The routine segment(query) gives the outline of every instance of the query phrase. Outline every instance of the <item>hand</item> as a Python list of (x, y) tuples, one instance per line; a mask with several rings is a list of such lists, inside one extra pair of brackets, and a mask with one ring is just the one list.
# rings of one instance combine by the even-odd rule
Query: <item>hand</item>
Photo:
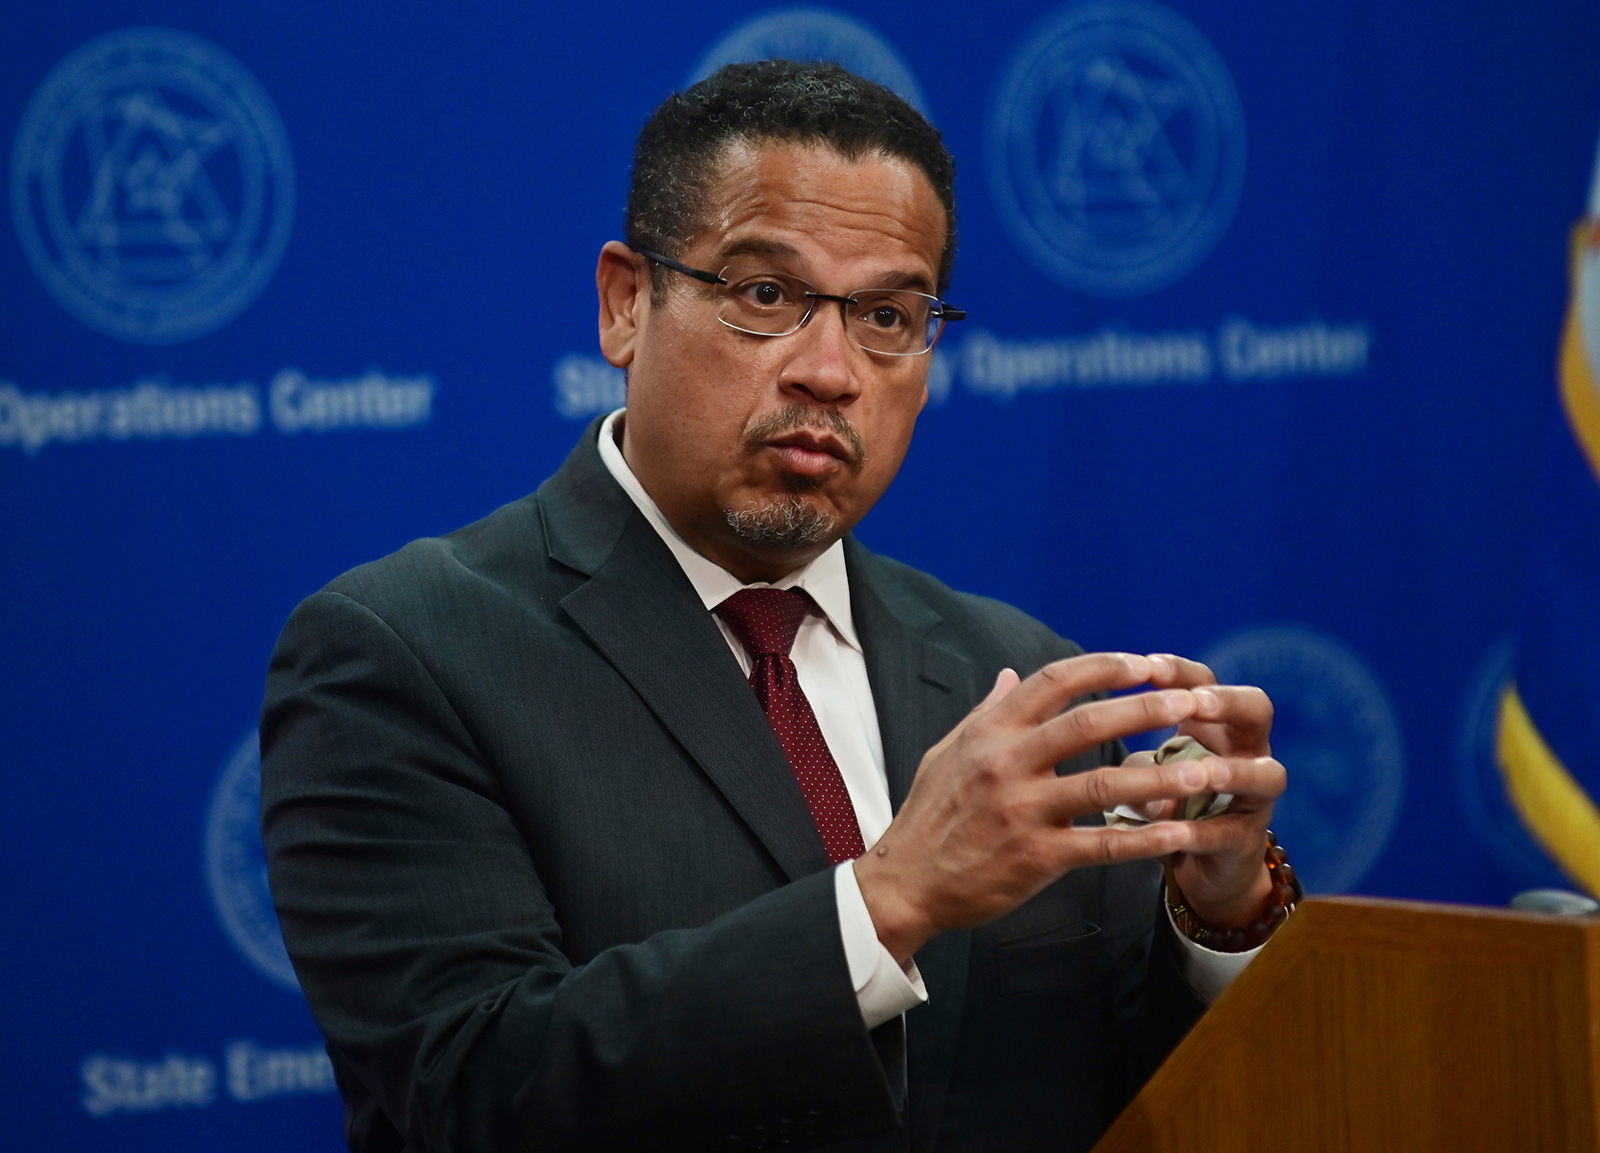
[[(1243, 927), (1263, 910), (1272, 884), (1264, 862), (1267, 831), (1275, 801), (1286, 786), (1286, 771), (1271, 755), (1269, 739), (1274, 712), (1271, 701), (1261, 689), (1248, 686), (1219, 686), (1208, 666), (1169, 654), (1152, 654), (1150, 683), (1156, 687), (1189, 689), (1196, 707), (1178, 726), (1179, 733), (1193, 737), (1219, 756), (1199, 762), (1208, 767), (1215, 791), (1231, 793), (1234, 799), (1225, 812), (1208, 821), (1192, 823), (1189, 844), (1169, 858), (1175, 880), (1189, 906), (1213, 928)], [(1158, 821), (1170, 818), (1177, 804), (1165, 799), (1146, 806), (1145, 814)], [(1151, 763), (1151, 753), (1131, 756), (1124, 764), (1131, 767)]]
[[(1147, 806), (1218, 787), (1211, 774), (1223, 760), (1109, 767), (1058, 778), (1055, 764), (1115, 738), (1170, 726), (1193, 717), (1199, 704), (1184, 678), (1201, 683), (1198, 674), (1179, 668), (1172, 659), (1100, 652), (1055, 662), (1019, 684), (1016, 672), (1004, 669), (986, 700), (925, 755), (903, 808), (877, 845), (853, 865), (880, 939), (901, 964), (938, 932), (987, 923), (1024, 901), (1073, 868), (1185, 853), (1201, 826), (1165, 819), (1139, 828), (1073, 826), (1074, 818), (1126, 804)], [(1068, 707), (1080, 697), (1153, 683), (1158, 674), (1167, 688)], [(1203, 729), (1209, 735), (1221, 705), (1212, 705)]]

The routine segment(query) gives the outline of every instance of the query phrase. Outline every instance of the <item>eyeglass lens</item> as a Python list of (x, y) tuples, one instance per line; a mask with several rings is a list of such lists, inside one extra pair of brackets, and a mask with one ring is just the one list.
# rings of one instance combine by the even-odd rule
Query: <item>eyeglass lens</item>
[[(719, 287), (721, 322), (736, 329), (762, 335), (786, 335), (797, 330), (814, 307), (831, 307), (835, 301), (815, 299), (812, 285), (798, 278), (750, 265), (730, 265), (719, 274), (728, 284)], [(850, 294), (844, 310), (847, 334), (866, 350), (895, 355), (912, 355), (926, 352), (935, 342), (942, 325), (937, 298), (910, 290), (888, 289), (865, 289)]]

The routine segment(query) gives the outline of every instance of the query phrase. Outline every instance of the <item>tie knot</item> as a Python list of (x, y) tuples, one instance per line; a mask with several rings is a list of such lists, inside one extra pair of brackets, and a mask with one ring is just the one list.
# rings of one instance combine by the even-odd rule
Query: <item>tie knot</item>
[(786, 656), (793, 645), (799, 626), (809, 611), (812, 601), (802, 592), (772, 588), (743, 589), (720, 603), (715, 610), (726, 622), (753, 658), (768, 655)]

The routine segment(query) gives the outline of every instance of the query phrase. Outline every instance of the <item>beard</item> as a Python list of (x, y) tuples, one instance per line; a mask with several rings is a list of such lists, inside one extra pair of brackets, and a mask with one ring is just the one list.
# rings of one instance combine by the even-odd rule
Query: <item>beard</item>
[[(794, 550), (810, 547), (827, 539), (836, 530), (837, 517), (797, 495), (821, 487), (822, 478), (787, 475), (783, 480), (791, 492), (743, 507), (722, 509), (729, 527), (745, 542), (764, 548)], [(745, 449), (753, 451), (769, 441), (790, 432), (810, 429), (831, 433), (842, 442), (846, 466), (858, 472), (867, 457), (863, 438), (845, 416), (830, 407), (811, 405), (791, 405), (752, 420), (740, 435)]]
[(795, 495), (789, 494), (743, 508), (723, 510), (726, 521), (735, 534), (747, 543), (765, 548), (793, 550), (809, 547), (824, 541), (835, 530), (836, 517)]

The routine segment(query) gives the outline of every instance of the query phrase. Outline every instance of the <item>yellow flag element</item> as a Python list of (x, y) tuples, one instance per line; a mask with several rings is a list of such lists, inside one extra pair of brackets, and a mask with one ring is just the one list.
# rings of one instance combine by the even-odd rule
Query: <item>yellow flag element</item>
[(1512, 802), (1525, 824), (1565, 872), (1593, 895), (1600, 897), (1600, 811), (1544, 740), (1526, 710), (1514, 685), (1508, 685), (1501, 695), (1496, 743), (1497, 758)]
[(1572, 292), (1563, 327), (1559, 362), (1560, 396), (1569, 424), (1596, 478), (1600, 482), (1600, 389), (1585, 343), (1580, 312), (1582, 305), (1581, 276), (1582, 262), (1587, 258), (1600, 258), (1600, 222), (1586, 221), (1573, 228), (1571, 246)]

